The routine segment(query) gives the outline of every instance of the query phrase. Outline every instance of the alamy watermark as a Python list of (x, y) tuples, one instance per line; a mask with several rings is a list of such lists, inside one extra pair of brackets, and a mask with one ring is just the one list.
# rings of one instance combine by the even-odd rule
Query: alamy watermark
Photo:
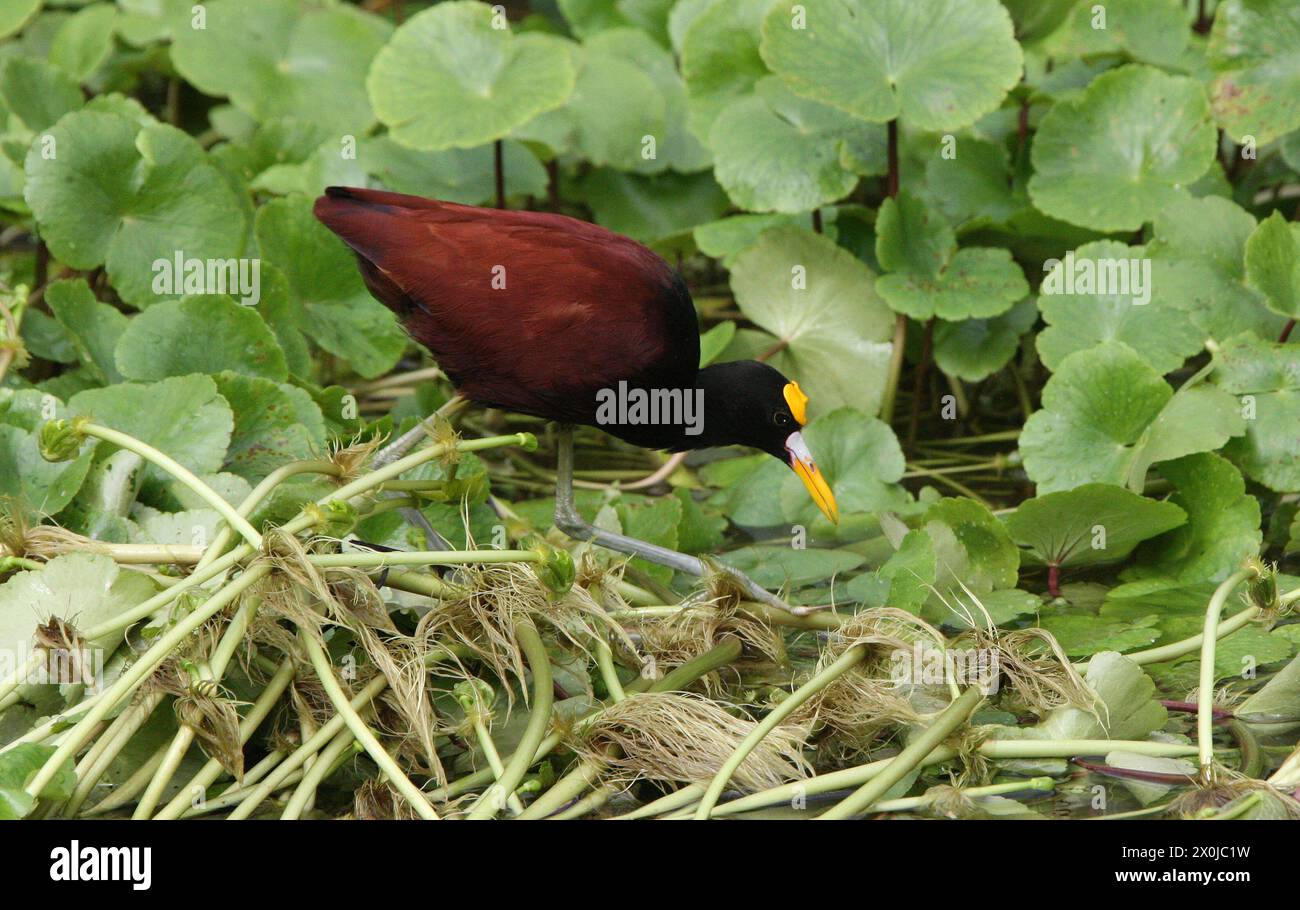
[(1081, 258), (1068, 251), (1064, 260), (1048, 259), (1042, 264), (1045, 275), (1039, 292), (1043, 295), (1106, 295), (1131, 297), (1133, 305), (1145, 305), (1150, 302), (1152, 291), (1152, 261), (1147, 258)]
[(998, 692), (1000, 676), (1000, 665), (996, 649), (973, 648), (969, 649), (944, 649), (919, 641), (914, 643), (912, 649), (895, 649), (891, 655), (890, 679), (897, 685), (934, 686), (952, 683), (977, 687), (986, 695)]
[(186, 296), (202, 294), (226, 294), (237, 299), (244, 306), (254, 306), (260, 301), (260, 259), (231, 258), (225, 259), (187, 257), (183, 250), (177, 250), (172, 258), (155, 259), (151, 267), (153, 274), (152, 291), (159, 296)]
[(619, 381), (617, 388), (602, 388), (596, 394), (597, 407), (596, 418), (597, 425), (680, 425), (687, 436), (696, 436), (702, 434), (704, 416), (703, 389), (653, 388), (630, 387), (626, 381)]

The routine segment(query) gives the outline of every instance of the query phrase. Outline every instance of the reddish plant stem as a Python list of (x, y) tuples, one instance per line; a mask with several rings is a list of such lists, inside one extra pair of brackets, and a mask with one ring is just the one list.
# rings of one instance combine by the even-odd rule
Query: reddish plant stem
[(1287, 322), (1279, 336), (1278, 343), (1283, 344), (1287, 342), (1296, 324), (1296, 320), (1293, 318)]
[[(1183, 713), (1197, 713), (1198, 705), (1193, 702), (1160, 699), (1160, 703), (1168, 710)], [(1219, 721), (1231, 720), (1235, 716), (1232, 710), (1224, 708), (1211, 708), (1212, 718)]]
[(1091, 771), (1106, 776), (1144, 781), (1153, 783), (1173, 785), (1186, 785), (1195, 781), (1195, 777), (1191, 775), (1120, 768), (1075, 757), (1070, 762)]
[(1048, 591), (1049, 595), (1054, 597), (1061, 597), (1059, 571), (1059, 565), (1053, 563), (1048, 565)]
[(503, 140), (499, 139), (494, 142), (494, 166), (495, 186), (497, 209), (506, 209), (506, 198), (503, 157)]

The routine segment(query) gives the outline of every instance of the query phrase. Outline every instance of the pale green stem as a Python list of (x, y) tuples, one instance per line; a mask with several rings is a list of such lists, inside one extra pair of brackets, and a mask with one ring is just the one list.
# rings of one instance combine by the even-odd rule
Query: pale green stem
[(618, 676), (612, 657), (612, 649), (606, 641), (598, 640), (595, 644), (595, 656), (599, 672), (612, 701), (617, 704), (626, 698), (626, 693)]
[[(481, 718), (476, 716), (473, 721), (473, 727), (477, 738), (495, 778), (499, 781), (504, 774), (505, 769), (497, 749), (488, 729)], [(524, 807), (517, 793), (512, 791), (507, 798), (507, 805), (513, 815), (517, 816), (522, 814)]]
[[(728, 638), (703, 654), (679, 666), (657, 681), (641, 677), (624, 687), (627, 694), (646, 691), (663, 692), (683, 689), (700, 677), (730, 663), (740, 655), (741, 645), (735, 638)], [(491, 769), (482, 769), (451, 783), (446, 787), (432, 792), (431, 797), (445, 801), (492, 782)], [(538, 761), (550, 754), (563, 741), (560, 733), (551, 733), (542, 742), (533, 761)], [(539, 802), (545, 804), (552, 790), (548, 790), (528, 810), (533, 811)], [(586, 717), (598, 713), (601, 707), (597, 707), (581, 716)], [(549, 809), (554, 811), (564, 804), (560, 802)], [(581, 768), (570, 772), (571, 775), (581, 773)]]
[(93, 423), (88, 423), (81, 426), (83, 432), (135, 453), (173, 476), (192, 491), (214, 509), (255, 548), (261, 548), (261, 536), (236, 509), (189, 470), (159, 450), (127, 434)]
[(306, 772), (291, 797), (281, 815), (281, 820), (295, 820), (300, 818), (315, 794), (319, 786), (334, 768), (336, 763), (348, 752), (359, 751), (360, 747), (350, 730), (344, 730), (328, 746), (317, 755), (315, 763)]
[(352, 552), (336, 554), (309, 554), (307, 560), (313, 565), (326, 567), (380, 568), (399, 565), (450, 565), (504, 563), (543, 563), (546, 558), (544, 554), (534, 551), (515, 551), (484, 549), (464, 551), (436, 551)]
[[(1125, 654), (1126, 658), (1140, 665), (1145, 665), (1172, 660), (1200, 650), (1204, 642), (1204, 633), (1199, 633), (1188, 638), (1162, 646)], [(1261, 612), (1258, 607), (1248, 607), (1219, 624), (1216, 631), (1216, 639), (1223, 639), (1244, 627), (1259, 616)], [(1073, 665), (1079, 673), (1086, 673), (1090, 661), (1084, 661)]]
[[(137, 820), (147, 819), (151, 817), (166, 788), (170, 783), (196, 735), (196, 729), (182, 722), (173, 738), (167, 754), (137, 805), (132, 817)], [(201, 678), (207, 681), (220, 683), (236, 649), (242, 641), (252, 617), (258, 606), (258, 598), (247, 598), (225, 629), (219, 642), (206, 666), (201, 669)]]
[(170, 743), (162, 743), (147, 761), (138, 767), (126, 781), (116, 787), (106, 796), (85, 812), (81, 813), (82, 818), (97, 816), (126, 806), (146, 787), (170, 747)]
[[(1197, 754), (1194, 745), (1140, 741), (1107, 740), (987, 740), (975, 750), (980, 755), (994, 760), (1061, 758), (1071, 758), (1085, 755), (1100, 756), (1116, 750), (1149, 756), (1177, 758)], [(739, 798), (713, 809), (713, 817), (732, 815), (758, 808), (783, 803), (790, 804), (805, 797), (862, 785), (872, 780), (888, 767), (894, 758), (886, 758), (855, 767), (819, 775)], [(925, 757), (921, 764), (927, 766), (949, 761), (959, 755), (958, 750), (948, 746), (940, 746)]]
[(1197, 723), (1198, 755), (1202, 780), (1207, 783), (1211, 780), (1213, 760), (1213, 707), (1217, 632), (1222, 611), (1228, 597), (1239, 584), (1258, 575), (1258, 569), (1244, 568), (1232, 574), (1219, 585), (1210, 599), (1206, 612), (1200, 658), (1199, 688), (1197, 694)]
[(60, 813), (70, 818), (75, 815), (121, 751), (146, 722), (166, 695), (160, 691), (151, 691), (144, 697), (121, 712), (111, 723), (75, 768), (77, 783), (71, 796)]
[[(280, 484), (289, 478), (304, 473), (314, 473), (338, 475), (343, 469), (329, 461), (305, 461), (292, 463), (278, 468), (261, 481), (240, 504), (237, 512), (246, 518), (250, 516), (260, 503)], [(230, 526), (223, 526), (197, 564), (202, 568), (218, 556), (230, 542), (233, 532)]]
[(299, 638), (321, 683), (344, 722), (395, 788), (408, 802), (416, 813), (426, 820), (438, 820), (438, 815), (421, 790), (414, 785), (385, 749), (357, 711), (352, 708), (346, 695), (335, 677), (327, 655), (321, 645), (310, 635), (303, 633)]
[[(122, 674), (60, 744), (27, 786), (27, 793), (35, 798), (46, 788), (62, 766), (82, 749), (93, 734), (94, 727), (121, 701), (132, 693), (175, 648), (197, 629), (227, 606), (270, 571), (268, 566), (253, 566), (162, 634), (148, 651), (124, 670)], [(175, 588), (163, 593), (175, 592)]]
[(516, 750), (496, 782), (483, 793), (471, 808), (468, 818), (472, 820), (484, 820), (493, 818), (505, 802), (505, 798), (516, 790), (536, 758), (538, 750), (546, 736), (549, 726), (554, 695), (552, 676), (546, 647), (531, 620), (523, 620), (516, 628), (515, 632), (532, 676), (533, 694), (529, 718)]
[(818, 817), (819, 820), (847, 819), (866, 812), (893, 786), (915, 768), (921, 765), (930, 752), (967, 720), (984, 698), (984, 693), (977, 687), (972, 686), (943, 710), (927, 728), (915, 736), (901, 752), (872, 780), (862, 785), (859, 790)]
[(857, 644), (847, 649), (832, 663), (816, 674), (797, 690), (785, 699), (755, 726), (721, 766), (709, 784), (696, 811), (695, 819), (708, 821), (711, 811), (716, 805), (730, 779), (760, 742), (797, 709), (835, 680), (861, 662), (867, 654), (866, 644)]
[[(271, 711), (291, 682), (295, 672), (295, 660), (291, 657), (286, 657), (240, 723), (239, 736), (241, 744), (245, 744)], [(179, 818), (189, 808), (194, 796), (202, 794), (221, 774), (223, 767), (217, 759), (209, 759), (203, 767), (154, 818), (159, 820)]]

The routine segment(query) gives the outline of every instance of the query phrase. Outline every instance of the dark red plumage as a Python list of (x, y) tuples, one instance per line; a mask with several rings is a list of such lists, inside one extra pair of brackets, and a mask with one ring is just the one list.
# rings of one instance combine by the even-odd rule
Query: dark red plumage
[(315, 204), (315, 215), (356, 253), (369, 290), (395, 312), (414, 338), (429, 349), (463, 395), (478, 403), (542, 417), (580, 423), (592, 423), (597, 391), (625, 380), (636, 386), (680, 388), (695, 384), (699, 355), (698, 321), (688, 291), (671, 266), (643, 246), (593, 224), (554, 214), (483, 209), (383, 191), (332, 187)]

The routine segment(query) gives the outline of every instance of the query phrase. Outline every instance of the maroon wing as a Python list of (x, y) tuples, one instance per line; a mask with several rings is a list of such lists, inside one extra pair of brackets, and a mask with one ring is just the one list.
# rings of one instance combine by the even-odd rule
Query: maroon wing
[(315, 216), (355, 251), (370, 292), (397, 314), (413, 337), (429, 349), (463, 395), (481, 403), (554, 419), (590, 422), (595, 392), (624, 380), (647, 385), (687, 385), (693, 382), (699, 358), (698, 324), (689, 294), (678, 276), (660, 257), (638, 243), (597, 226), (560, 215), (477, 208), (382, 191), (332, 187), (315, 202)]

